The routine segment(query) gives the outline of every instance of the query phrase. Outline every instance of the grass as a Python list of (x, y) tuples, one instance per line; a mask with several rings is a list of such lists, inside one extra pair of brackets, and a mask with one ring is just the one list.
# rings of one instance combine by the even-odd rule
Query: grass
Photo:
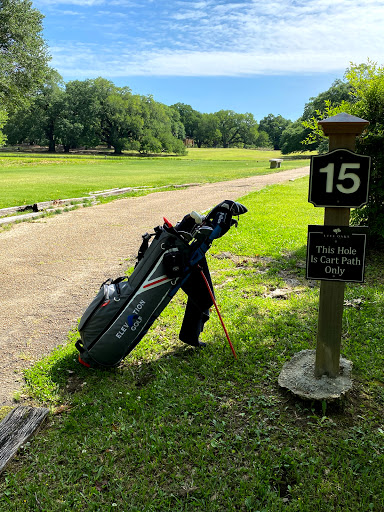
[[(354, 363), (354, 389), (346, 398), (332, 403), (303, 401), (278, 387), (277, 380), (283, 364), (300, 350), (315, 347), (319, 287), (303, 278), (307, 223), (322, 223), (322, 210), (307, 204), (308, 179), (301, 179), (289, 184), (269, 188), (245, 197), (243, 201), (250, 211), (240, 219), (239, 229), (233, 229), (215, 244), (209, 258), (217, 299), (239, 359), (233, 358), (215, 313), (202, 336), (208, 347), (198, 351), (185, 346), (177, 339), (185, 302), (183, 294), (178, 294), (142, 341), (118, 369), (111, 371), (87, 370), (76, 363), (75, 332), (70, 334), (69, 341), (26, 373), (31, 401), (52, 407), (49, 423), (18, 455), (3, 475), (0, 485), (0, 509), (10, 511), (213, 511), (317, 512), (321, 511), (380, 512), (384, 509), (383, 477), (384, 469), (384, 385), (383, 376), (384, 286), (382, 257), (372, 254), (367, 265), (366, 284), (347, 284), (345, 300), (360, 307), (346, 306), (343, 323), (342, 354)], [(271, 292), (277, 288), (286, 290), (286, 299), (272, 298)]]
[[(74, 198), (86, 196), (89, 192), (119, 187), (137, 187), (147, 186), (156, 187), (175, 184), (214, 182), (268, 173), (277, 171), (269, 169), (269, 158), (281, 156), (279, 151), (259, 151), (236, 149), (204, 149), (192, 148), (185, 157), (160, 157), (146, 158), (135, 156), (95, 156), (54, 154), (0, 153), (0, 208), (22, 205), (26, 205), (49, 200)], [(282, 170), (309, 165), (309, 160), (290, 160), (282, 164)]]

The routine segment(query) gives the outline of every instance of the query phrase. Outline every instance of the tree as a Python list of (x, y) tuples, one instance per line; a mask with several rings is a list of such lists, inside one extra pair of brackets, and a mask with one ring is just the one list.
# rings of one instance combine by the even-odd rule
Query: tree
[(372, 243), (384, 245), (384, 239), (384, 67), (368, 61), (368, 64), (353, 65), (347, 70), (345, 75), (352, 88), (353, 103), (349, 103), (349, 113), (369, 121), (370, 123), (361, 137), (357, 140), (356, 149), (358, 153), (371, 156), (372, 160), (369, 200), (368, 204), (362, 208), (354, 210), (352, 214), (353, 223), (369, 225)]
[(30, 143), (36, 141), (35, 129), (36, 125), (31, 111), (31, 107), (18, 111), (8, 118), (4, 128), (4, 133), (8, 144), (14, 145), (26, 142)]
[(280, 149), (280, 139), (283, 132), (292, 122), (282, 117), (281, 115), (275, 116), (273, 114), (269, 114), (260, 121), (259, 126), (259, 130), (264, 131), (267, 133), (273, 146), (275, 150)]
[[(258, 125), (252, 113), (239, 114), (231, 110), (221, 110), (214, 113), (209, 113), (199, 114), (199, 117), (193, 118), (198, 121), (193, 133), (195, 141), (199, 147), (205, 146), (212, 147), (220, 146), (225, 148), (230, 146), (239, 145), (243, 145), (256, 146), (259, 142), (264, 146), (269, 138), (266, 134), (260, 138), (258, 129)], [(186, 109), (187, 112), (191, 113), (191, 109)]]
[(169, 107), (179, 112), (180, 120), (184, 126), (185, 130), (185, 136), (189, 138), (196, 138), (199, 127), (199, 125), (202, 115), (201, 113), (195, 110), (189, 105), (181, 103), (177, 103)]
[(371, 123), (356, 141), (356, 152), (370, 156), (372, 160), (369, 198), (366, 206), (352, 211), (351, 218), (353, 224), (368, 225), (372, 245), (384, 245), (384, 67), (380, 67), (368, 60), (368, 64), (353, 65), (346, 71), (345, 76), (351, 87), (351, 101), (344, 101), (340, 106), (332, 106), (328, 100), (324, 112), (317, 111), (315, 115), (305, 122), (306, 127), (312, 129), (308, 141), (317, 141), (326, 140), (319, 126), (318, 121), (335, 115), (341, 112), (345, 112), (367, 120)]
[(222, 147), (227, 148), (232, 143), (238, 141), (239, 135), (238, 129), (239, 125), (238, 120), (239, 122), (238, 115), (234, 111), (226, 110), (220, 110), (214, 114), (217, 120), (217, 129), (220, 133), (220, 142)]
[(183, 142), (174, 135), (174, 131), (181, 135), (185, 132), (181, 123), (177, 121), (179, 114), (163, 104), (155, 101), (152, 96), (141, 96), (142, 106), (142, 114), (144, 122), (143, 129), (143, 135), (139, 137), (140, 146), (139, 151), (146, 153), (152, 152), (154, 153), (165, 152), (182, 154), (186, 152)]
[(345, 101), (352, 102), (352, 85), (347, 81), (336, 79), (328, 90), (321, 93), (315, 97), (311, 97), (308, 103), (306, 103), (302, 117), (304, 121), (309, 119), (315, 115), (316, 111), (324, 111), (326, 107), (326, 102), (330, 103), (334, 106), (340, 105)]
[(115, 148), (115, 154), (121, 154), (123, 149), (137, 149), (136, 141), (138, 141), (144, 125), (144, 121), (141, 115), (141, 98), (137, 95), (132, 95), (127, 87), (120, 88), (116, 87), (114, 91), (106, 97), (101, 109), (102, 114), (101, 119), (101, 139), (108, 144)]
[(238, 134), (239, 142), (247, 146), (258, 146), (259, 142), (263, 142), (263, 136), (260, 136), (258, 129), (258, 124), (254, 117), (252, 113), (247, 113), (243, 114), (238, 114)]
[(315, 150), (318, 144), (314, 143), (310, 144), (304, 142), (310, 133), (309, 129), (303, 126), (302, 118), (300, 118), (288, 126), (282, 133), (280, 139), (280, 147), (282, 154), (287, 154), (295, 152), (302, 152), (310, 150)]
[(35, 121), (36, 128), (40, 130), (40, 141), (44, 142), (44, 139), (48, 140), (49, 152), (55, 152), (56, 150), (57, 128), (63, 115), (64, 98), (65, 92), (62, 85), (54, 80), (46, 85), (41, 89), (41, 93), (37, 97), (33, 104), (32, 112), (32, 116)]
[(98, 105), (96, 116), (98, 120), (98, 126), (97, 130), (100, 140), (115, 148), (115, 153), (119, 154), (125, 149), (137, 150), (144, 153), (165, 151), (181, 154), (186, 151), (181, 140), (174, 136), (173, 131), (183, 134), (177, 115), (171, 116), (170, 108), (156, 101), (150, 96), (133, 95), (128, 87), (116, 87), (113, 83), (99, 77), (94, 83)]
[(174, 108), (170, 107), (166, 107), (167, 111), (167, 113), (171, 121), (171, 129), (172, 135), (178, 139), (183, 140), (186, 138), (186, 133), (184, 125), (181, 120), (180, 114), (178, 110)]
[(50, 58), (46, 44), (42, 36), (42, 25), (43, 15), (36, 9), (32, 7), (32, 2), (28, 0), (0, 0), (0, 104), (11, 114), (21, 107), (26, 106), (36, 91), (45, 81), (50, 70), (48, 63)]
[(7, 140), (6, 136), (2, 133), (2, 129), (6, 123), (7, 119), (7, 113), (4, 111), (0, 111), (0, 147), (5, 144), (6, 140)]
[(55, 152), (57, 137), (57, 130), (58, 124), (63, 115), (64, 107), (64, 94), (65, 94), (61, 77), (56, 71), (51, 69), (49, 77), (47, 81), (37, 92), (33, 101), (27, 106), (14, 112), (12, 116), (10, 116), (5, 129), (8, 139), (11, 144), (20, 143), (27, 140), (30, 142), (37, 142), (41, 144), (48, 144), (50, 152)]
[(218, 120), (216, 115), (211, 113), (205, 113), (201, 115), (197, 128), (195, 132), (195, 140), (199, 148), (203, 147), (201, 146), (214, 147), (220, 145), (221, 133), (218, 128)]
[(279, 145), (283, 154), (295, 152), (313, 151), (318, 150), (322, 151), (322, 145), (319, 149), (319, 141), (316, 140), (310, 141), (309, 137), (312, 131), (307, 127), (307, 123), (313, 117), (317, 117), (319, 112), (324, 112), (328, 105), (336, 106), (340, 105), (343, 101), (352, 101), (351, 93), (352, 88), (349, 82), (338, 79), (333, 82), (329, 89), (321, 93), (315, 97), (311, 97), (309, 101), (304, 108), (303, 115), (296, 121), (285, 128), (281, 135)]
[(312, 131), (306, 127), (306, 123), (313, 117), (326, 110), (327, 106), (331, 105), (335, 107), (342, 104), (345, 100), (351, 102), (352, 98), (351, 94), (352, 88), (349, 82), (338, 79), (333, 82), (329, 89), (319, 94), (318, 96), (310, 98), (310, 100), (304, 107), (303, 115), (291, 125), (286, 128), (282, 134), (280, 141), (281, 150), (284, 155), (292, 152), (317, 151), (323, 152), (324, 146), (320, 146), (317, 141), (310, 143), (308, 137)]
[(60, 75), (52, 69), (50, 79), (38, 92), (30, 106), (13, 114), (6, 127), (8, 138), (11, 143), (19, 143), (27, 140), (49, 145), (49, 151), (54, 152), (57, 143), (63, 144), (65, 151), (82, 146), (91, 147), (103, 142), (114, 148), (116, 154), (121, 154), (124, 149), (134, 149), (145, 153), (166, 151), (181, 154), (185, 152), (184, 143), (173, 134), (183, 137), (184, 128), (180, 121), (178, 112), (148, 96), (133, 95), (128, 87), (117, 87), (111, 82), (103, 78), (81, 81), (68, 82), (64, 88)]
[(66, 84), (62, 108), (62, 115), (58, 121), (56, 133), (58, 138), (63, 145), (65, 152), (69, 152), (69, 150), (83, 146), (92, 147), (98, 144), (100, 140), (97, 134), (98, 121), (97, 123), (98, 106), (97, 95), (95, 89), (95, 84), (94, 80), (89, 80), (79, 81), (71, 81)]
[(259, 131), (258, 134), (256, 141), (256, 147), (263, 148), (267, 148), (271, 146), (271, 142), (268, 135), (265, 131)]
[(114, 148), (116, 154), (121, 154), (123, 149), (138, 149), (134, 143), (138, 140), (138, 136), (143, 126), (143, 119), (141, 118), (140, 105), (141, 101), (139, 95), (132, 95), (131, 90), (127, 87), (117, 87), (110, 81), (100, 77), (92, 80), (82, 87), (89, 88), (88, 94), (88, 111), (92, 112), (90, 122), (85, 127), (88, 132), (83, 132), (89, 139), (95, 142), (103, 142)]
[(238, 143), (249, 144), (251, 145), (255, 143), (257, 136), (257, 123), (252, 114), (248, 113), (244, 114), (239, 114), (231, 110), (220, 110), (214, 114), (217, 120), (217, 129), (220, 133), (221, 145), (225, 148)]

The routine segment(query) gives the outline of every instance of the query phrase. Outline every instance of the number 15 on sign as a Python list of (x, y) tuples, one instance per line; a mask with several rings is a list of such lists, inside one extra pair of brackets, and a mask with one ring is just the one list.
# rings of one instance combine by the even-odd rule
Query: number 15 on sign
[(369, 186), (370, 157), (362, 155), (358, 155), (348, 150), (336, 150), (329, 153), (312, 157), (310, 173), (309, 201), (316, 206), (325, 207), (340, 207), (355, 208), (360, 207), (367, 203)]

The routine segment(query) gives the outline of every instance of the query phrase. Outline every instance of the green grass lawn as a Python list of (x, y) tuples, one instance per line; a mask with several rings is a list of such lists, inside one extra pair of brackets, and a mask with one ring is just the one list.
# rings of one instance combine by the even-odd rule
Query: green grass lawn
[[(323, 210), (307, 203), (308, 178), (252, 193), (242, 200), (250, 211), (240, 218), (240, 225), (215, 242), (209, 261), (219, 305), (238, 356), (234, 359), (214, 312), (203, 334), (207, 347), (197, 351), (177, 341), (186, 297), (180, 292), (141, 342), (118, 369), (111, 371), (88, 370), (78, 364), (73, 342), (77, 334), (70, 334), (69, 341), (26, 373), (31, 401), (52, 407), (48, 425), (20, 452), (4, 473), (0, 485), (0, 509), (10, 511), (166, 511), (363, 512), (384, 510), (384, 388), (383, 371), (384, 287), (382, 258), (371, 254), (368, 260), (365, 283), (346, 285), (346, 299), (353, 305), (353, 299), (361, 299), (359, 309), (346, 305), (343, 322), (342, 355), (353, 362), (354, 388), (348, 396), (334, 403), (304, 401), (279, 388), (277, 379), (284, 363), (300, 350), (315, 348), (319, 283), (306, 282), (304, 265), (307, 223), (322, 223)], [(286, 289), (286, 299), (272, 298), (271, 292), (277, 288)]]
[[(73, 198), (86, 196), (89, 192), (120, 187), (139, 187), (148, 186), (155, 187), (178, 184), (221, 181), (268, 173), (277, 171), (269, 169), (269, 159), (281, 156), (279, 151), (259, 151), (236, 149), (205, 149), (191, 148), (187, 156), (179, 157), (164, 156), (149, 158), (130, 156), (93, 156), (53, 154), (0, 153), (0, 208), (21, 205), (26, 205), (49, 200)], [(309, 160), (288, 160), (282, 164), (282, 170), (309, 165)]]

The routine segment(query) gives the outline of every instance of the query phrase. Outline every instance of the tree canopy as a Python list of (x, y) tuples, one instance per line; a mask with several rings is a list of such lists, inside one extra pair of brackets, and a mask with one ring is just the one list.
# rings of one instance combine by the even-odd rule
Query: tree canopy
[(155, 101), (151, 96), (134, 95), (128, 87), (118, 87), (104, 78), (99, 78), (81, 81), (74, 80), (64, 85), (59, 74), (52, 72), (48, 81), (42, 86), (29, 106), (16, 112), (11, 116), (5, 128), (10, 144), (16, 144), (26, 141), (49, 145), (49, 151), (54, 152), (57, 144), (62, 144), (65, 151), (83, 146), (92, 147), (103, 143), (115, 148), (115, 153), (119, 154), (125, 149), (133, 149), (145, 153), (171, 152), (181, 154), (186, 152), (182, 140), (185, 133), (178, 113), (165, 105)]
[[(304, 107), (303, 113), (301, 117), (293, 123), (287, 126), (283, 132), (280, 139), (280, 148), (283, 154), (287, 154), (295, 152), (314, 151), (319, 149), (320, 140), (310, 138), (311, 128), (308, 127), (308, 122), (314, 117), (316, 118), (324, 112), (329, 104), (336, 106), (340, 105), (344, 101), (353, 101), (351, 84), (346, 80), (336, 79), (329, 89), (321, 93), (315, 97), (311, 97)], [(321, 145), (320, 152), (324, 149)]]
[(179, 113), (180, 121), (183, 125), (185, 130), (185, 136), (189, 138), (196, 138), (199, 125), (202, 115), (201, 113), (195, 110), (189, 105), (181, 103), (177, 103), (172, 105), (170, 107)]
[(3, 128), (7, 120), (7, 115), (5, 111), (1, 111), (0, 109), (0, 146), (1, 146), (5, 143), (6, 139), (6, 138), (2, 132), (2, 128)]
[[(384, 244), (384, 67), (380, 67), (373, 63), (368, 62), (368, 64), (354, 65), (346, 71), (346, 77), (351, 86), (353, 101), (348, 103), (349, 113), (369, 121), (369, 125), (357, 142), (357, 152), (371, 156), (372, 160), (369, 201), (365, 207), (354, 210), (352, 218), (355, 223), (368, 225), (372, 236), (372, 242)], [(347, 106), (345, 101), (343, 106)]]
[(280, 140), (283, 132), (292, 122), (289, 120), (284, 118), (280, 115), (276, 116), (272, 114), (270, 114), (261, 120), (259, 125), (259, 129), (267, 133), (272, 144), (275, 150), (280, 149)]
[(366, 206), (352, 211), (352, 223), (368, 225), (371, 237), (371, 244), (384, 244), (384, 67), (379, 66), (375, 63), (368, 61), (368, 63), (353, 65), (346, 71), (345, 76), (350, 88), (350, 99), (336, 106), (332, 105), (330, 101), (326, 101), (325, 107), (323, 111), (318, 110), (304, 125), (311, 130), (308, 140), (318, 142), (327, 141), (318, 125), (318, 121), (337, 114), (343, 112), (368, 120), (370, 124), (356, 141), (356, 149), (358, 153), (371, 156), (372, 161), (369, 200)]
[(43, 15), (36, 9), (32, 8), (32, 3), (28, 0), (0, 0), (0, 145), (4, 144), (6, 139), (2, 131), (7, 115), (15, 113), (18, 109), (26, 107), (31, 97), (45, 80), (50, 69), (48, 65), (50, 58), (46, 44), (42, 36), (42, 25)]
[(0, 0), (0, 103), (8, 112), (12, 112), (25, 105), (34, 93), (44, 82), (49, 72), (48, 63), (50, 59), (47, 46), (42, 36), (42, 25), (43, 15), (36, 9), (32, 7), (32, 2), (28, 0)]

